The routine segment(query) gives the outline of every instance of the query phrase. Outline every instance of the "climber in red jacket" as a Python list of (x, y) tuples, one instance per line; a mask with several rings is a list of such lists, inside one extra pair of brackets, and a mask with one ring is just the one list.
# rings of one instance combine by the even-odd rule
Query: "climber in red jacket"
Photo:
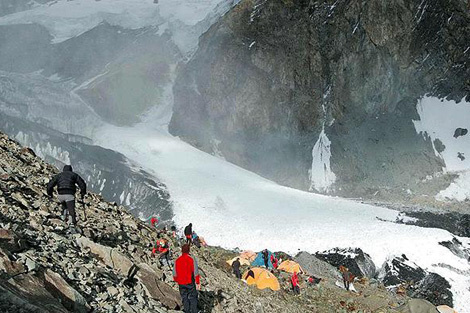
[(276, 269), (277, 269), (278, 265), (278, 260), (275, 256), (273, 252), (271, 255), (271, 263), (273, 264), (273, 268)]
[(296, 272), (294, 272), (291, 278), (291, 281), (292, 287), (294, 294), (300, 294), (300, 290), (298, 277)]
[(189, 243), (182, 246), (182, 254), (175, 262), (173, 270), (174, 281), (178, 283), (180, 292), (181, 295), (185, 313), (197, 313), (198, 311), (197, 307), (198, 295), (197, 290), (200, 290), (200, 276), (198, 272), (198, 264), (196, 258), (189, 255), (190, 249)]
[(161, 265), (165, 265), (164, 264), (163, 260), (165, 260), (169, 268), (171, 269), (170, 256), (169, 257), (170, 251), (170, 250), (168, 242), (166, 239), (161, 238), (160, 234), (158, 234), (156, 244), (152, 251), (152, 256), (156, 256), (158, 252), (158, 258), (160, 262)]
[(157, 217), (153, 216), (152, 217), (150, 220), (151, 225), (152, 227), (156, 227), (156, 224), (158, 224), (158, 220)]

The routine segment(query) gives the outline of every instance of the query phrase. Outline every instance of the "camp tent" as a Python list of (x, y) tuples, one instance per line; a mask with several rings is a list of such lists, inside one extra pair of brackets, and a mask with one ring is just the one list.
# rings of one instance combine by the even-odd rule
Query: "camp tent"
[[(262, 266), (264, 267), (265, 265), (262, 252), (259, 252), (256, 257), (254, 261), (250, 264), (253, 266)], [(272, 252), (268, 250), (268, 268), (272, 269), (273, 267), (271, 260), (271, 258)]]
[(251, 262), (255, 260), (257, 255), (256, 253), (250, 250), (245, 250), (247, 251), (243, 251), (240, 255), (240, 258), (243, 258), (250, 261)]
[(245, 272), (242, 276), (248, 285), (256, 285), (257, 288), (260, 289), (270, 288), (271, 290), (276, 291), (280, 290), (280, 285), (278, 280), (272, 273), (267, 270), (263, 268), (256, 267), (251, 269), (253, 271), (255, 278), (247, 277), (248, 271)]
[(284, 261), (279, 265), (278, 270), (282, 270), (289, 273), (294, 273), (294, 272), (298, 273), (302, 273), (304, 272), (301, 267), (298, 263), (293, 261), (287, 260), (288, 261)]
[(441, 306), (437, 306), (437, 309), (439, 313), (457, 313), (454, 309), (446, 305), (439, 305)]
[(250, 265), (250, 261), (241, 257), (237, 256), (238, 257), (235, 257), (231, 259), (226, 261), (230, 266), (231, 266), (234, 261), (238, 258), (239, 258), (239, 261), (242, 266), (244, 265), (248, 265), (248, 266)]

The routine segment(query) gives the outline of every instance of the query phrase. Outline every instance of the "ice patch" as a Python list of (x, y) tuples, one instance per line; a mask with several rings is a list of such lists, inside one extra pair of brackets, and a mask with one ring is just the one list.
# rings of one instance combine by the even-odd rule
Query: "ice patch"
[(324, 129), (323, 129), (319, 136), (319, 137), (312, 150), (312, 166), (309, 172), (310, 182), (311, 180), (310, 191), (314, 190), (322, 192), (328, 192), (336, 179), (336, 175), (332, 172), (330, 164), (331, 151), (330, 148), (331, 142), (326, 135)]
[[(449, 200), (454, 199), (459, 201), (468, 200), (470, 180), (468, 172), (470, 169), (470, 157), (461, 159), (461, 155), (470, 156), (470, 134), (454, 137), (456, 129), (461, 128), (470, 129), (470, 104), (463, 99), (458, 104), (456, 101), (436, 98), (437, 97), (424, 96), (422, 99), (418, 100), (417, 109), (420, 119), (413, 122), (416, 130), (419, 133), (426, 134), (431, 138), (436, 155), (441, 156), (445, 163), (445, 171), (458, 174), (460, 177), (445, 190), (440, 192), (436, 197), (439, 200)], [(440, 140), (445, 147), (443, 151), (438, 152), (434, 143), (436, 139)]]
[(441, 191), (436, 197), (437, 200), (444, 201), (452, 200), (463, 201), (470, 200), (470, 171), (466, 171), (461, 173), (460, 173), (458, 178), (453, 182), (446, 189)]

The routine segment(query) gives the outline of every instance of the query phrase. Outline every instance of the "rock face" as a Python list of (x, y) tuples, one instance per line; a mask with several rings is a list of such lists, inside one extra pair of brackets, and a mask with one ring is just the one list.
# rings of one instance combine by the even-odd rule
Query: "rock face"
[[(199, 48), (191, 61), (181, 69), (174, 87), (175, 105), (169, 130), (202, 150), (223, 155), (229, 161), (289, 186), (351, 196), (371, 196), (378, 191), (402, 193), (402, 187), (413, 188), (418, 180), (441, 170), (442, 161), (435, 156), (430, 140), (416, 133), (412, 120), (419, 118), (416, 109), (417, 99), (427, 94), (459, 100), (470, 95), (467, 44), (470, 40), (470, 16), (465, 1), (454, 0), (406, 1), (325, 1), (243, 0), (201, 37)], [(322, 173), (334, 172), (333, 185), (316, 188), (314, 182), (323, 178), (308, 176), (312, 166), (312, 150), (317, 142), (320, 164), (313, 164)]]
[(343, 249), (336, 248), (327, 251), (321, 252), (316, 253), (315, 256), (319, 259), (324, 261), (332, 265), (336, 268), (339, 268), (340, 265), (347, 267), (351, 273), (358, 277), (364, 277), (373, 278), (376, 273), (376, 269), (375, 265), (369, 255), (358, 248), (352, 249), (353, 248)]
[(407, 293), (412, 297), (425, 299), (436, 305), (440, 305), (444, 304), (453, 307), (453, 295), (450, 289), (450, 284), (441, 276), (435, 273), (431, 273), (427, 272), (416, 264), (407, 259), (407, 258), (404, 254), (400, 257), (396, 257), (384, 263), (378, 274), (378, 278), (386, 287), (399, 288), (405, 288)]

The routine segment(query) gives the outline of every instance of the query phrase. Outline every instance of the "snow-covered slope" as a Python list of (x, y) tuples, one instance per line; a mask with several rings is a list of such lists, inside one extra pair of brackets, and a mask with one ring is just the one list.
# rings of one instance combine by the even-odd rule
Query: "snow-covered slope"
[[(209, 240), (211, 244), (257, 250), (266, 248), (294, 253), (300, 249), (313, 252), (334, 247), (359, 247), (370, 254), (379, 267), (388, 257), (405, 253), (411, 260), (426, 269), (437, 273), (449, 280), (456, 298), (456, 307), (462, 312), (470, 299), (469, 278), (450, 269), (470, 270), (468, 262), (455, 256), (438, 242), (452, 239), (452, 235), (443, 230), (429, 229), (386, 222), (395, 220), (399, 212), (336, 198), (326, 197), (281, 186), (218, 158), (205, 153), (168, 134), (166, 127), (167, 118), (158, 119), (148, 115), (148, 121), (131, 128), (121, 128), (113, 126), (105, 126), (96, 133), (95, 142), (103, 146), (121, 152), (159, 175), (167, 185), (174, 204), (175, 223), (180, 227), (192, 221), (195, 230)], [(459, 238), (468, 244), (469, 239)]]

